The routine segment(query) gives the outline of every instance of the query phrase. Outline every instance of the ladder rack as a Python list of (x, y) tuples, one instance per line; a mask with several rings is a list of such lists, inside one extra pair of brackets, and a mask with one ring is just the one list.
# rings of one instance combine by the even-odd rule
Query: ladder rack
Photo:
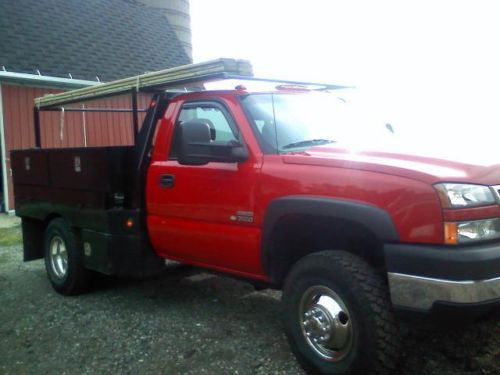
[(43, 97), (35, 98), (33, 111), (34, 119), (35, 147), (41, 147), (40, 117), (40, 111), (61, 111), (61, 124), (64, 124), (64, 106), (71, 104), (125, 94), (131, 94), (131, 109), (79, 109), (68, 107), (67, 111), (96, 112), (131, 112), (134, 137), (134, 141), (138, 140), (139, 124), (138, 112), (144, 112), (144, 110), (138, 109), (137, 94), (141, 92), (157, 93), (175, 89), (184, 89), (188, 86), (201, 86), (205, 83), (228, 79), (269, 82), (286, 86), (308, 87), (314, 90), (327, 90), (345, 88), (342, 86), (329, 84), (259, 78), (253, 76), (252, 66), (248, 60), (221, 58), (206, 62), (181, 66), (131, 77), (57, 94), (49, 94)]
[(35, 98), (33, 111), (34, 119), (34, 132), (35, 144), (36, 148), (41, 148), (40, 111), (61, 111), (61, 123), (64, 123), (64, 106), (70, 104), (125, 94), (131, 94), (131, 107), (134, 143), (137, 139), (139, 128), (138, 112), (143, 112), (138, 108), (137, 97), (138, 92), (155, 92), (164, 91), (168, 89), (183, 88), (187, 85), (194, 85), (216, 80), (224, 79), (234, 75), (245, 77), (253, 77), (252, 67), (249, 61), (235, 59), (222, 58), (206, 62), (181, 66), (131, 77), (57, 94), (50, 94), (39, 98)]
[(134, 92), (146, 92), (170, 89), (182, 87), (187, 84), (193, 84), (226, 78), (231, 75), (246, 77), (253, 77), (252, 67), (249, 61), (243, 60), (221, 58), (206, 62), (181, 66), (131, 77), (57, 94), (51, 94), (41, 97), (35, 99), (35, 106), (38, 110), (42, 110), (59, 106), (85, 101)]

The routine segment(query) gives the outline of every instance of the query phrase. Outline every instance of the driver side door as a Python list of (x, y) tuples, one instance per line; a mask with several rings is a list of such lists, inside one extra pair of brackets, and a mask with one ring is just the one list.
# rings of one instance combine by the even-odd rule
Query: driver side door
[[(164, 160), (153, 160), (148, 172), (148, 181), (157, 181), (158, 183), (148, 187), (148, 224), (151, 240), (156, 250), (165, 257), (249, 276), (262, 273), (259, 256), (259, 228), (254, 224), (255, 197), (260, 166), (250, 152), (247, 161), (230, 163), (210, 162), (204, 165), (181, 165), (177, 159), (179, 140), (174, 129), (169, 151)], [(244, 141), (227, 103), (216, 101), (193, 101), (182, 103), (174, 126), (194, 119), (203, 120), (210, 124), (212, 141)]]

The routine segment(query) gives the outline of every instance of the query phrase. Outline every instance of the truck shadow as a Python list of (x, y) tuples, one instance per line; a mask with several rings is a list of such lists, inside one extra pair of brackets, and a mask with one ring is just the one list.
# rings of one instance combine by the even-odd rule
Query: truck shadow
[(114, 304), (120, 304), (120, 311), (136, 313), (146, 309), (149, 314), (156, 312), (164, 314), (183, 314), (188, 319), (198, 319), (202, 325), (203, 321), (216, 327), (220, 325), (219, 323), (221, 314), (225, 317), (224, 325), (228, 327), (245, 325), (249, 329), (255, 329), (270, 332), (275, 336), (283, 336), (283, 346), (287, 347), (282, 330), (280, 318), (280, 303), (281, 293), (273, 290), (257, 290), (248, 282), (214, 273), (209, 273), (205, 270), (190, 266), (178, 264), (167, 267), (166, 271), (160, 275), (144, 279), (139, 279), (104, 277), (99, 277), (96, 284), (91, 292), (81, 297), (90, 298), (101, 298), (105, 296), (114, 300)]
[[(194, 326), (200, 338), (219, 342), (223, 340), (233, 340), (237, 346), (243, 336), (248, 335), (256, 345), (265, 346), (273, 345), (285, 360), (293, 360), (283, 332), (280, 317), (280, 292), (268, 290), (256, 291), (252, 285), (243, 281), (210, 273), (194, 267), (179, 265), (168, 268), (164, 274), (143, 280), (107, 278), (93, 293), (88, 294), (89, 298), (112, 298), (113, 302), (123, 314), (134, 314), (144, 312), (149, 319), (157, 314), (163, 316), (182, 317), (189, 332), (189, 326)], [(407, 324), (403, 324), (403, 353), (397, 373), (405, 375), (416, 374), (440, 374), (445, 373), (466, 374), (493, 374), (500, 370), (500, 327), (497, 316), (487, 321), (456, 327), (451, 326), (441, 329), (427, 327), (423, 330)]]

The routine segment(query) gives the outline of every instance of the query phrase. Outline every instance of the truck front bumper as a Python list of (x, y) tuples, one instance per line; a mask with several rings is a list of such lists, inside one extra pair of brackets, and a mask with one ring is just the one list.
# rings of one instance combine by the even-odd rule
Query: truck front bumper
[(388, 276), (392, 302), (395, 306), (423, 310), (431, 310), (435, 304), (440, 302), (458, 304), (483, 304), (489, 301), (493, 302), (500, 297), (500, 277), (494, 279), (474, 281), (453, 281), (441, 279), (436, 279), (396, 273), (389, 273)]
[(469, 246), (435, 246), (390, 244), (385, 246), (385, 254), (391, 298), (394, 308), (416, 311), (430, 312), (444, 306), (467, 310), (473, 307), (478, 307), (482, 312), (500, 306), (500, 243)]

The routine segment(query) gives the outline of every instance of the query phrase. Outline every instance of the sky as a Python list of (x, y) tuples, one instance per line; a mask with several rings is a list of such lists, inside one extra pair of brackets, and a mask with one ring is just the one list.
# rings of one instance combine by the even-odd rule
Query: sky
[(255, 75), (269, 77), (345, 84), (355, 86), (367, 103), (385, 116), (395, 129), (397, 138), (409, 148), (419, 148), (425, 152), (445, 151), (449, 154), (500, 163), (499, 143), (500, 139), (500, 2), (483, 0), (469, 1), (426, 1), (400, 1), (274, 0), (191, 0), (194, 62), (198, 62), (220, 57), (244, 58), (252, 62)]

